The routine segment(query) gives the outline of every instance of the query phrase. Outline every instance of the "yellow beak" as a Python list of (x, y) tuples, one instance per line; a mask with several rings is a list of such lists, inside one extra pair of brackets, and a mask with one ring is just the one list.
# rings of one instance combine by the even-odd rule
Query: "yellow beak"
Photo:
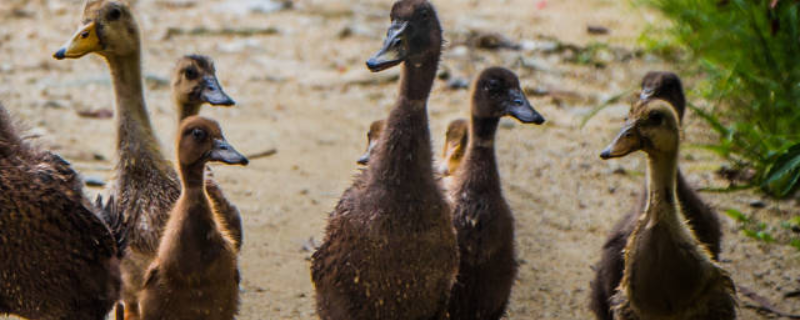
[(102, 49), (102, 45), (100, 44), (100, 40), (97, 34), (96, 23), (93, 22), (81, 27), (64, 46), (63, 46), (52, 56), (56, 59), (61, 60), (66, 58), (70, 58), (74, 59), (79, 58), (87, 54), (98, 51)]

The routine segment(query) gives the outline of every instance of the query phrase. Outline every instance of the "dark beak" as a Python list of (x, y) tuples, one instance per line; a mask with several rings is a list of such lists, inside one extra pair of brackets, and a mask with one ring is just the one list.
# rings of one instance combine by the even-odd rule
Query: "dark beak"
[(356, 161), (360, 165), (367, 165), (369, 161), (374, 148), (376, 147), (378, 141), (372, 140), (369, 143), (368, 147), (364, 154)]
[(201, 96), (202, 100), (214, 106), (231, 106), (235, 105), (235, 101), (224, 92), (216, 77), (212, 76), (206, 76), (203, 80), (205, 83), (205, 87), (202, 92)]
[(600, 155), (601, 159), (606, 160), (612, 158), (622, 157), (634, 152), (642, 149), (643, 142), (633, 123), (625, 125), (611, 144), (602, 151)]
[(367, 165), (369, 161), (370, 157), (370, 153), (371, 152), (367, 151), (357, 160), (357, 163), (360, 165)]
[(215, 161), (222, 162), (227, 164), (236, 165), (241, 165), (245, 166), (249, 163), (248, 159), (243, 155), (237, 151), (229, 144), (225, 140), (217, 139), (214, 142), (213, 149), (209, 152), (208, 157), (210, 161)]
[(379, 72), (395, 66), (401, 63), (405, 59), (407, 54), (405, 48), (405, 32), (408, 22), (404, 21), (393, 21), (389, 28), (382, 48), (370, 58), (366, 63), (368, 68), (373, 72)]
[(513, 89), (510, 93), (510, 97), (506, 107), (508, 114), (524, 123), (533, 123), (538, 125), (543, 124), (545, 120), (531, 105), (522, 91), (518, 89)]

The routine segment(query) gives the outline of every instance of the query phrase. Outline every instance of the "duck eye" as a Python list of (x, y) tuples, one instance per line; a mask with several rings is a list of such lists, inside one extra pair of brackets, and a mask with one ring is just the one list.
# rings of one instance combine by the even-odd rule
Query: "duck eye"
[(430, 11), (427, 9), (425, 9), (421, 11), (420, 16), (423, 19), (428, 19), (430, 16)]
[(184, 74), (187, 80), (193, 80), (197, 78), (198, 77), (198, 73), (196, 69), (190, 67), (184, 70)]
[(194, 129), (192, 132), (193, 137), (198, 141), (203, 141), (206, 137), (206, 132), (200, 129)]
[(486, 89), (489, 91), (497, 91), (500, 87), (500, 83), (498, 80), (492, 79), (488, 81), (486, 85)]
[(121, 13), (120, 9), (116, 8), (114, 8), (110, 10), (107, 15), (107, 20), (109, 21), (113, 21), (117, 20), (121, 17)]

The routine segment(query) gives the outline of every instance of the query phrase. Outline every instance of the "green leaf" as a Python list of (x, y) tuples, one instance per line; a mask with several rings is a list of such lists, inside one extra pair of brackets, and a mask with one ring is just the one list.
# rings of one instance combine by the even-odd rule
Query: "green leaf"
[(769, 193), (778, 197), (784, 197), (790, 193), (795, 187), (800, 179), (800, 144), (796, 144), (790, 148), (782, 155), (777, 158), (766, 176), (766, 180), (762, 183), (762, 187)]
[(735, 209), (729, 209), (725, 211), (726, 215), (739, 222), (746, 223), (750, 221), (750, 219), (745, 215), (741, 212)]
[(795, 248), (799, 250), (800, 250), (800, 239), (795, 238), (790, 241), (790, 245)]

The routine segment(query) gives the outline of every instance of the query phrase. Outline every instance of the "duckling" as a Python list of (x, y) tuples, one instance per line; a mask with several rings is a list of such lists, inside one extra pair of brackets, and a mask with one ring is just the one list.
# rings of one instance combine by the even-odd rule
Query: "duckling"
[[(216, 71), (213, 61), (210, 57), (199, 55), (187, 55), (178, 60), (173, 70), (172, 83), (172, 90), (173, 98), (178, 109), (179, 123), (187, 118), (198, 114), (202, 105), (207, 103), (213, 106), (223, 106), (227, 107), (235, 105), (235, 101), (225, 93), (216, 76)], [(225, 196), (222, 190), (214, 180), (209, 167), (206, 171), (208, 176), (206, 180), (206, 190), (217, 212), (221, 213), (220, 219), (224, 225), (224, 229), (231, 234), (238, 252), (241, 248), (243, 236), (241, 216), (239, 210)]]
[(625, 125), (614, 141), (600, 154), (603, 159), (622, 157), (639, 150), (646, 153), (648, 161), (648, 201), (643, 213), (638, 217), (634, 231), (626, 240), (623, 277), (615, 295), (612, 299), (614, 319), (622, 320), (633, 319), (714, 319), (727, 320), (736, 318), (735, 286), (728, 273), (714, 262), (708, 249), (699, 242), (683, 218), (682, 209), (676, 196), (677, 165), (680, 135), (680, 118), (674, 106), (664, 100), (650, 99), (634, 104)]
[[(596, 274), (591, 286), (591, 300), (590, 307), (599, 320), (612, 320), (612, 313), (610, 307), (610, 300), (620, 283), (624, 268), (622, 252), (626, 244), (626, 240), (634, 230), (639, 213), (644, 212), (647, 202), (647, 185), (645, 185), (635, 209), (626, 214), (614, 227), (602, 250), (601, 260), (596, 267)], [(677, 174), (677, 196), (683, 210), (683, 214), (698, 240), (708, 248), (714, 260), (717, 260), (721, 249), (721, 240), (722, 232), (718, 216), (710, 207), (705, 204), (686, 181), (679, 168)], [(662, 99), (668, 101), (678, 114), (679, 122), (682, 122), (686, 102), (680, 78), (676, 74), (669, 72), (648, 72), (642, 80), (641, 87), (640, 100)]]
[[(447, 190), (452, 189), (454, 179), (453, 175), (459, 168), (465, 155), (469, 139), (469, 120), (460, 118), (451, 121), (448, 125), (445, 135), (445, 142), (441, 162), (439, 165), (439, 174), (441, 177), (443, 187)], [(452, 204), (452, 200), (450, 197), (451, 193), (447, 192), (448, 199)]]
[(100, 219), (113, 218), (114, 213), (93, 207), (83, 193), (81, 179), (68, 162), (55, 154), (38, 149), (20, 138), (10, 116), (4, 107), (0, 104), (0, 258), (0, 309), (0, 315), (12, 314), (31, 319), (104, 319), (119, 297), (121, 283), (119, 265), (124, 241)]
[(182, 185), (181, 195), (171, 213), (156, 258), (148, 269), (140, 302), (141, 317), (145, 320), (172, 320), (189, 319), (228, 320), (233, 319), (238, 309), (237, 254), (234, 241), (221, 231), (214, 214), (215, 209), (206, 193), (204, 173), (207, 162), (213, 161), (236, 165), (247, 165), (248, 160), (227, 143), (218, 124), (212, 120), (197, 116), (192, 116), (184, 120), (180, 128), (177, 146), (179, 169)]
[(180, 185), (177, 174), (169, 161), (164, 158), (151, 124), (144, 99), (141, 69), (141, 53), (140, 36), (135, 18), (129, 7), (123, 2), (111, 0), (88, 0), (84, 7), (82, 25), (70, 40), (53, 55), (57, 59), (77, 59), (91, 53), (96, 53), (105, 59), (111, 72), (116, 100), (117, 130), (115, 179), (109, 184), (109, 193), (114, 196), (116, 211), (124, 213), (126, 222), (131, 226), (128, 236), (129, 244), (121, 265), (123, 280), (123, 300), (125, 304), (125, 320), (138, 320), (138, 293), (141, 289), (146, 269), (154, 259), (164, 226), (168, 219), (170, 210), (180, 194)]
[(356, 161), (360, 165), (367, 165), (369, 161), (370, 157), (376, 148), (379, 138), (384, 130), (387, 122), (383, 119), (372, 122), (369, 130), (367, 133), (367, 148), (364, 154)]
[[(533, 109), (521, 89), (516, 74), (506, 69), (493, 66), (482, 72), (473, 88), (471, 125), (466, 154), (454, 175), (455, 179), (449, 191), (454, 202), (453, 223), (457, 232), (460, 261), (458, 277), (452, 289), (449, 311), (451, 319), (500, 319), (504, 314), (517, 272), (517, 264), (514, 243), (514, 217), (503, 196), (494, 147), (495, 134), (501, 117), (510, 115), (522, 122), (540, 124), (544, 122), (544, 118)], [(450, 133), (456, 135), (460, 131), (458, 122)]]
[(450, 209), (434, 177), (426, 103), (434, 81), (442, 47), (442, 29), (432, 4), (424, 0), (399, 0), (393, 6), (391, 12), (392, 23), (382, 48), (366, 64), (374, 73), (403, 63), (399, 99), (387, 119), (385, 128), (379, 139), (366, 170), (355, 178), (352, 189), (343, 196), (329, 219), (324, 242), (314, 254), (311, 271), (315, 286), (318, 314), (323, 320), (338, 319), (442, 319), (446, 317), (450, 290), (457, 271), (458, 253)]

